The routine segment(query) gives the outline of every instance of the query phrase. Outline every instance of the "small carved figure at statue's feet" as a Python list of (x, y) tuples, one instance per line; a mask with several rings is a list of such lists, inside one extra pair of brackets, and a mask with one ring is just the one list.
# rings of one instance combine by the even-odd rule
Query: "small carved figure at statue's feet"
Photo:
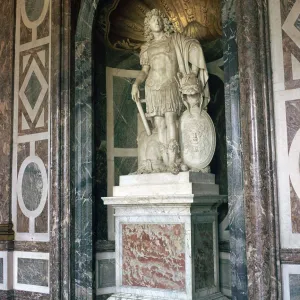
[(186, 164), (182, 163), (180, 165), (180, 169), (182, 172), (186, 172), (189, 171), (189, 168)]
[(169, 165), (169, 169), (172, 174), (178, 174), (180, 170), (179, 150), (179, 146), (178, 142), (174, 139), (173, 139), (169, 142), (168, 149)]
[(162, 159), (165, 165), (168, 166), (169, 164), (168, 148), (167, 145), (163, 144), (165, 143), (160, 143), (160, 146), (159, 144), (160, 150), (159, 148), (161, 155)]

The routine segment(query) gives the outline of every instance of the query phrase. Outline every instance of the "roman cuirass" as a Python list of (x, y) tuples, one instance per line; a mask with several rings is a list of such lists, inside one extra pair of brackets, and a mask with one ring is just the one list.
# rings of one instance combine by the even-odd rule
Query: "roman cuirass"
[(147, 86), (154, 90), (158, 90), (169, 85), (173, 82), (178, 71), (178, 66), (176, 54), (174, 46), (170, 38), (159, 41), (153, 41), (150, 45), (147, 50), (148, 60), (149, 58), (150, 69), (148, 77), (146, 83)]

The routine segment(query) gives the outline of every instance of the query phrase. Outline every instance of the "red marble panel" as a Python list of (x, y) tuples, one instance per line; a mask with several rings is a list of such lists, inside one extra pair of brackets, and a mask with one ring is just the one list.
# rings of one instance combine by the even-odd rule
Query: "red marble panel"
[(131, 286), (155, 288), (173, 290), (185, 290), (185, 239), (184, 224), (122, 224), (122, 270), (123, 274), (122, 279), (122, 284), (126, 286)]

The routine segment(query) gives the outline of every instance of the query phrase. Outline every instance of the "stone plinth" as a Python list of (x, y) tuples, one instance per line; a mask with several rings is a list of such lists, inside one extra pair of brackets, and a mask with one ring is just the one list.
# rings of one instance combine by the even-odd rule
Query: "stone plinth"
[(219, 267), (217, 225), (217, 206), (227, 198), (220, 196), (218, 187), (215, 183), (214, 175), (188, 172), (183, 172), (176, 175), (168, 173), (120, 176), (120, 186), (114, 188), (114, 196), (103, 198), (106, 205), (112, 205), (115, 209), (116, 237), (116, 289), (118, 294), (112, 296), (108, 299), (150, 299), (180, 299), (184, 300), (199, 299), (222, 299), (223, 295), (219, 292)]

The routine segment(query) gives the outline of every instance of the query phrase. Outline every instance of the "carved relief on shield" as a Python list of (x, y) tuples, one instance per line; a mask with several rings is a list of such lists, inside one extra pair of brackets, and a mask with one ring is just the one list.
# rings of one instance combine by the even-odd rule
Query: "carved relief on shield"
[(180, 136), (180, 140), (181, 156), (184, 164), (185, 164), (191, 169), (196, 171), (200, 171), (208, 167), (211, 161), (215, 151), (216, 141), (216, 136), (214, 126), (212, 121), (210, 117), (205, 110), (199, 113), (199, 111), (191, 112), (187, 110), (183, 114), (180, 120), (180, 128), (179, 132)]

